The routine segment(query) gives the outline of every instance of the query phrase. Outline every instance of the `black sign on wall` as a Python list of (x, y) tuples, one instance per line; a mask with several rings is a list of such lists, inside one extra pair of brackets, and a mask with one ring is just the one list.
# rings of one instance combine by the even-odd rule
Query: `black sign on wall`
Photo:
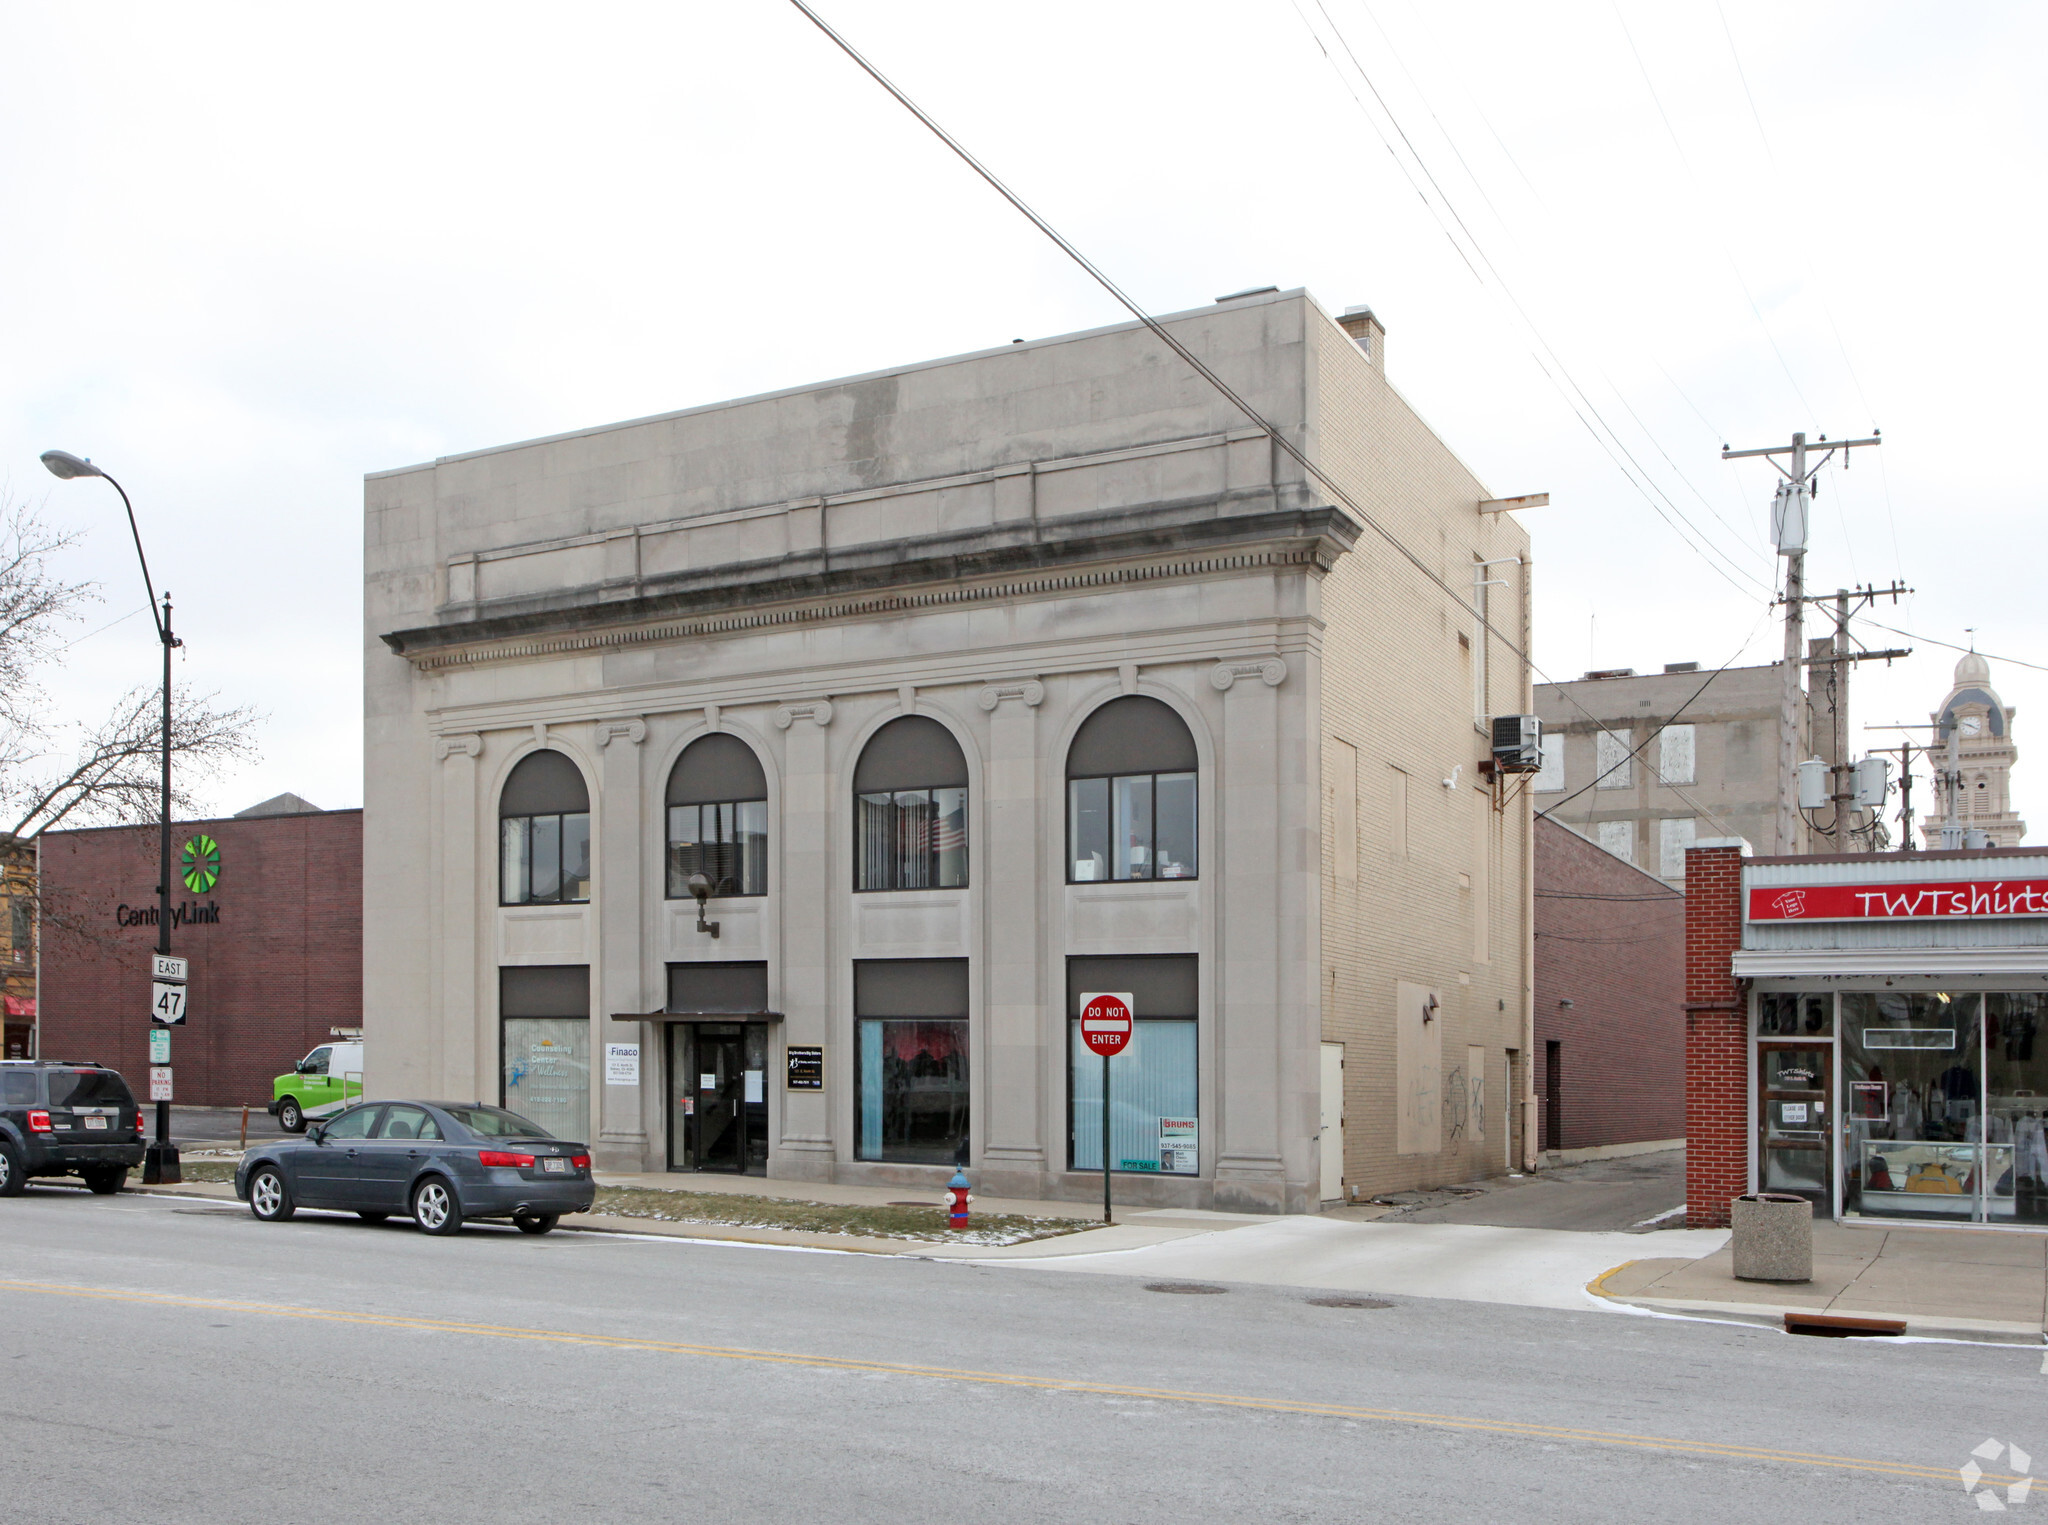
[(791, 1046), (787, 1050), (787, 1090), (821, 1091), (824, 1087), (824, 1051), (822, 1046)]

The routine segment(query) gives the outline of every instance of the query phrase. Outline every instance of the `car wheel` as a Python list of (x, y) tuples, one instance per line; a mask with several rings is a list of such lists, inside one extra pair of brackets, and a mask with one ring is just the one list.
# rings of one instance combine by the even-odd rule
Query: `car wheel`
[(297, 1133), (304, 1131), (306, 1124), (305, 1115), (300, 1105), (295, 1099), (288, 1097), (281, 1101), (277, 1114), (280, 1125), (288, 1132)]
[(378, 1210), (358, 1210), (357, 1215), (364, 1221), (372, 1224), (385, 1222), (390, 1216), (389, 1212)]
[(521, 1232), (533, 1235), (541, 1235), (549, 1233), (558, 1225), (559, 1214), (521, 1214), (514, 1217), (513, 1222)]
[(21, 1194), (25, 1187), (26, 1180), (20, 1155), (13, 1145), (0, 1139), (0, 1196), (13, 1196)]
[(280, 1172), (272, 1165), (259, 1168), (249, 1180), (248, 1199), (252, 1213), (260, 1220), (268, 1222), (282, 1222), (290, 1219), (295, 1214), (295, 1207), (288, 1188)]
[(97, 1167), (81, 1171), (82, 1177), (89, 1191), (99, 1195), (109, 1195), (118, 1193), (124, 1187), (128, 1173), (127, 1167)]
[(461, 1230), (463, 1221), (460, 1205), (453, 1189), (447, 1181), (438, 1177), (429, 1177), (415, 1188), (412, 1199), (412, 1219), (423, 1232), (439, 1235), (453, 1235)]

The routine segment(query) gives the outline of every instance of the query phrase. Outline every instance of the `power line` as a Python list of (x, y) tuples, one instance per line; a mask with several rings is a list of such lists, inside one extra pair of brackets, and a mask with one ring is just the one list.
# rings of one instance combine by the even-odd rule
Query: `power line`
[(1341, 505), (1476, 620), (1481, 630), (1494, 636), (1535, 671), (1534, 661), (1518, 642), (1497, 629), (1474, 602), (1470, 602), (1340, 486), (1299, 447), (1110, 278), (1077, 247), (1006, 184), (802, 0), (790, 0), (793, 6), (949, 149), (1137, 319), (1160, 341), (1254, 424)]
[(2003, 662), (2033, 670), (2048, 672), (2048, 666), (2006, 656), (2000, 656), (1972, 646), (1966, 646), (1926, 636), (1877, 621), (1864, 614), (1866, 622), (1899, 635), (1949, 649), (1981, 656), (1987, 660)]
[[(1497, 639), (1546, 684), (1557, 686), (1522, 645), (1492, 624), (1476, 601), (1468, 601), (1308, 458), (1306, 454), (1176, 338), (1079, 250), (829, 25), (803, 0), (790, 0), (796, 9), (993, 189), (1094, 279), (1166, 346), (1264, 432), (1268, 438), (1347, 509), (1460, 608), (1473, 615), (1479, 631)], [(1567, 694), (1565, 698), (1589, 720), (1600, 719)], [(1719, 821), (1713, 813), (1681, 793), (1703, 816)]]
[[(1532, 352), (1531, 358), (1590, 435), (1661, 519), (1720, 575), (1747, 595), (1714, 558), (1759, 589), (1769, 586), (1727, 554), (1707, 533), (1691, 520), (1636, 457), (1581, 386), (1520, 301), (1427, 164), (1322, 0), (1312, 0), (1359, 76), (1471, 249), (1460, 243), (1408, 169), (1386, 133), (1347, 80), (1298, 3), (1290, 0), (1298, 17), (1358, 108), (1474, 277), (1482, 285), (1488, 284), (1473, 262), (1475, 256), (1491, 276), (1493, 285), (1549, 360)], [(1673, 515), (1687, 527), (1681, 530)]]

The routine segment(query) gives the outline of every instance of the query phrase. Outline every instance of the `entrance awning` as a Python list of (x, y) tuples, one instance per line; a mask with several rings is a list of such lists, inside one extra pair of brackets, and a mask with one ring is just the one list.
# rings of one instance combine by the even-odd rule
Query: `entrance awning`
[(648, 1013), (613, 1014), (610, 1020), (618, 1022), (744, 1023), (749, 1022), (782, 1022), (785, 1014), (774, 1011), (676, 1011), (662, 1010)]

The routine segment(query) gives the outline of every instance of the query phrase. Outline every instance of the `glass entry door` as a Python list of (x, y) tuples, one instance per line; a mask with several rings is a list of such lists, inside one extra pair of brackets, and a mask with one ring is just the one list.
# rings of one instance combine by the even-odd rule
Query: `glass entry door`
[(670, 1169), (762, 1175), (766, 1172), (768, 1127), (766, 1094), (767, 1034), (766, 1023), (672, 1023), (669, 1028), (668, 1060)]
[(1765, 1043), (1758, 1044), (1758, 1187), (1763, 1191), (1796, 1194), (1813, 1201), (1817, 1216), (1833, 1212), (1831, 1189), (1834, 1173), (1828, 1106), (1832, 1089), (1831, 1048), (1827, 1043)]

